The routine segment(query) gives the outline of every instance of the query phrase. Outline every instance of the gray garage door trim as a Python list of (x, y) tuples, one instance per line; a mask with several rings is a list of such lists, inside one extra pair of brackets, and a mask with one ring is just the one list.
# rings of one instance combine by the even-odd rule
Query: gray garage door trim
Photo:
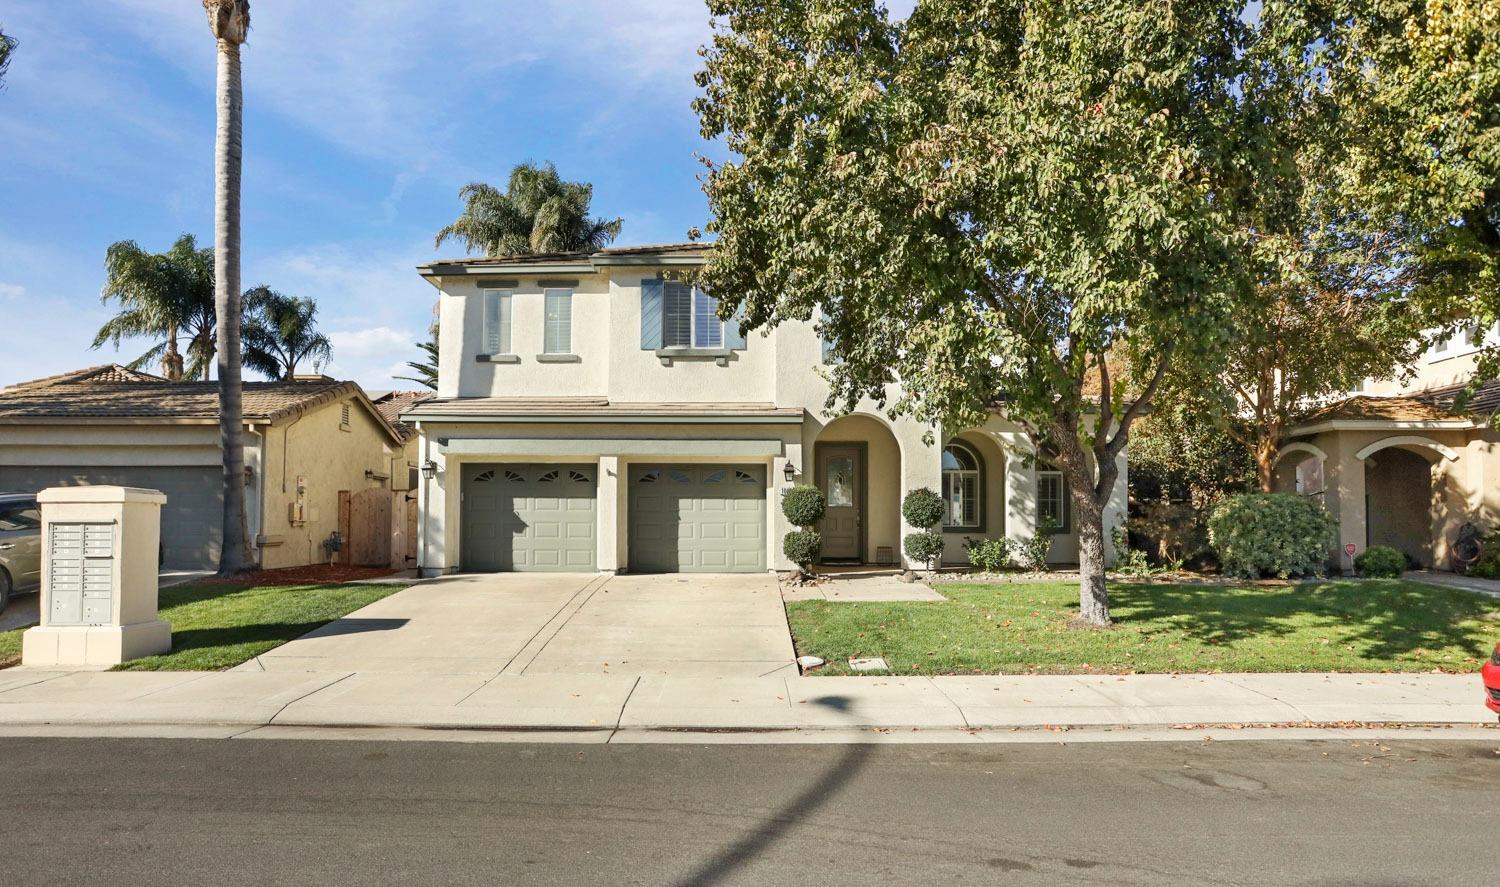
[(766, 568), (766, 468), (759, 465), (633, 465), (629, 472), (629, 568), (636, 572), (763, 572)]
[(48, 487), (89, 485), (117, 485), (159, 490), (168, 496), (161, 513), (161, 541), (164, 566), (182, 569), (217, 569), (222, 537), (222, 468), (214, 466), (0, 466), (0, 491), (35, 492)]
[(597, 538), (597, 467), (593, 465), (523, 464), (464, 464), (462, 472), (461, 533), (462, 541), (461, 561), (463, 570), (479, 572), (587, 572), (596, 570)]

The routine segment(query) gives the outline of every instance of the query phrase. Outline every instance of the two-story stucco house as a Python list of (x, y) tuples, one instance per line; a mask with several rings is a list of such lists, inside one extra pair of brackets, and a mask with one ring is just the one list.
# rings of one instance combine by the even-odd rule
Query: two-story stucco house
[[(828, 357), (812, 323), (788, 323), (761, 334), (718, 320), (716, 300), (671, 274), (700, 265), (710, 245), (682, 244), (512, 258), (479, 258), (434, 262), (418, 271), (441, 292), (439, 394), (401, 416), (420, 430), (420, 563), (425, 575), (449, 571), (756, 572), (791, 568), (780, 547), (789, 526), (780, 509), (780, 492), (794, 483), (816, 483), (827, 495), (823, 556), (827, 563), (904, 565), (902, 497), (916, 487), (940, 491), (948, 504), (946, 562), (963, 563), (965, 537), (1030, 538), (1043, 518), (1058, 526), (1049, 558), (1060, 563), (1076, 562), (1077, 542), (1063, 476), (1030, 454), (1029, 436), (998, 413), (979, 428), (932, 429), (908, 420), (891, 421), (871, 406), (834, 418), (823, 413), (828, 387), (820, 368)], [(1107, 525), (1122, 521), (1126, 504), (1124, 458)]]

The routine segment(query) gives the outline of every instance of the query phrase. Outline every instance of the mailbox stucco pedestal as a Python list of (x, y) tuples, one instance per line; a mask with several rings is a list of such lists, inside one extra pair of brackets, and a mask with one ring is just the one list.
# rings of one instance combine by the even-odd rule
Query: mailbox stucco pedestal
[(159, 491), (110, 486), (82, 486), (46, 489), (37, 495), (42, 514), (43, 555), (40, 624), (23, 635), (22, 661), (25, 666), (67, 666), (102, 667), (171, 650), (171, 627), (158, 618), (158, 565), (160, 545), (160, 510), (167, 498)]

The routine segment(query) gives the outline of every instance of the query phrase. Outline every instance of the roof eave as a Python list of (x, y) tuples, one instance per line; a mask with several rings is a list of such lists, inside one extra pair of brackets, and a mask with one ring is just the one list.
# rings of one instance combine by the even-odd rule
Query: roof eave
[(1287, 432), (1287, 436), (1300, 436), (1332, 431), (1387, 430), (1470, 430), (1484, 426), (1480, 423), (1471, 419), (1457, 419), (1431, 420), (1355, 419), (1338, 419), (1312, 423), (1294, 427)]

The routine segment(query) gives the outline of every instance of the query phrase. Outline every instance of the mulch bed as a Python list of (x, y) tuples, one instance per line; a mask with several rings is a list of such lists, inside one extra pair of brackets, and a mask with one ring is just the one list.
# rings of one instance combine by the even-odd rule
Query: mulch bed
[(370, 567), (342, 565), (315, 564), (303, 566), (253, 571), (231, 578), (209, 578), (202, 581), (210, 583), (252, 586), (281, 586), (331, 584), (368, 580), (393, 575), (399, 571), (386, 567)]

